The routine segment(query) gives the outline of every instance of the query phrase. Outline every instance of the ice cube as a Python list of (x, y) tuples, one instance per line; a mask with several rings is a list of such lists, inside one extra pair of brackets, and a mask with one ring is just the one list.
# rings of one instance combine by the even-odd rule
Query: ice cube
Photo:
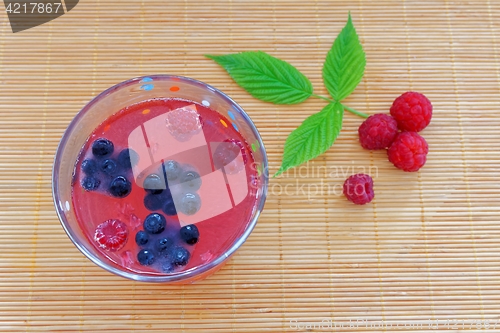
[(130, 268), (134, 262), (133, 256), (131, 252), (129, 251), (123, 251), (120, 256), (121, 262), (124, 267)]
[(129, 203), (117, 202), (115, 205), (115, 209), (118, 213), (118, 217), (124, 220), (126, 220), (130, 217), (129, 216), (135, 212), (135, 208)]
[(136, 230), (142, 226), (142, 221), (137, 215), (133, 214), (131, 214), (130, 217), (130, 226), (135, 230)]

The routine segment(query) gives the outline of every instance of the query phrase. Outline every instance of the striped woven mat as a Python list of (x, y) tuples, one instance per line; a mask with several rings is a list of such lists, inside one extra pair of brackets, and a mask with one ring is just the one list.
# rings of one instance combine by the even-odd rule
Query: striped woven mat
[[(428, 0), (400, 1), (310, 1), (270, 0), (180, 1), (82, 0), (70, 11), (53, 21), (13, 34), (5, 11), (0, 19), (0, 332), (347, 332), (487, 330), (500, 332), (500, 112), (500, 1), (456, 1)], [(250, 238), (222, 270), (205, 280), (185, 286), (137, 283), (112, 275), (91, 263), (76, 249), (62, 229), (55, 212), (51, 194), (51, 172), (55, 150), (66, 127), (83, 105), (104, 89), (132, 77), (153, 74), (171, 74), (192, 77), (222, 89), (247, 111), (260, 131), (268, 153), (271, 174), (279, 168), (286, 136), (310, 115), (324, 107), (325, 101), (313, 98), (291, 107), (257, 101), (241, 88), (216, 64), (202, 55), (261, 50), (292, 63), (311, 80), (316, 94), (328, 95), (320, 76), (325, 56), (346, 21), (349, 10), (368, 58), (364, 79), (344, 104), (368, 114), (388, 112), (393, 100), (408, 89), (425, 93), (434, 105), (433, 121), (422, 133), (430, 147), (427, 164), (417, 173), (406, 173), (394, 168), (383, 151), (364, 151), (358, 143), (357, 129), (363, 119), (346, 112), (341, 133), (332, 149), (309, 163), (270, 180), (269, 194), (263, 214)], [(362, 207), (351, 204), (340, 194), (344, 178), (356, 172), (369, 172), (374, 178), (376, 196), (373, 202)]]

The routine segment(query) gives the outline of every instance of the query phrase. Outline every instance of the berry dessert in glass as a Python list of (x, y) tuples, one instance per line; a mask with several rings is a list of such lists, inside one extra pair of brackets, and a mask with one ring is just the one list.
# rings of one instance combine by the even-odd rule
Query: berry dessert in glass
[(245, 112), (225, 94), (204, 83), (185, 77), (159, 75), (132, 79), (108, 89), (96, 97), (77, 114), (64, 134), (57, 151), (53, 171), (53, 196), (59, 218), (70, 239), (89, 259), (106, 270), (124, 277), (144, 282), (170, 282), (189, 283), (203, 278), (218, 270), (245, 241), (254, 227), (265, 202), (267, 187), (267, 158), (259, 133)]

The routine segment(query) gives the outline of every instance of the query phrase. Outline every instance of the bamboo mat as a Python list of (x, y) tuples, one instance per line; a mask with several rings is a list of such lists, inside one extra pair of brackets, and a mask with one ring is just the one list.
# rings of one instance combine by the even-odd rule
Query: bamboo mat
[[(13, 34), (4, 12), (0, 19), (0, 332), (346, 332), (482, 331), (500, 331), (500, 129), (500, 0), (481, 1), (293, 1), (279, 0), (257, 1), (130, 1), (82, 0), (71, 12), (39, 27)], [(110, 274), (92, 264), (73, 246), (57, 220), (51, 197), (51, 167), (57, 144), (70, 120), (87, 101), (107, 87), (135, 76), (163, 73), (188, 76), (208, 83), (228, 93), (251, 115), (261, 133), (268, 152), (272, 173), (278, 169), (285, 137), (309, 115), (323, 108), (324, 102), (315, 98), (294, 106), (278, 106), (255, 100), (237, 86), (219, 66), (202, 56), (260, 49), (292, 63), (310, 78), (317, 94), (327, 94), (320, 77), (323, 59), (350, 12), (367, 55), (366, 76), (345, 103), (366, 113), (387, 112), (394, 98), (406, 90), (416, 90), (428, 95), (435, 108), (432, 124), (422, 132), (431, 147), (427, 164), (419, 173), (405, 173), (393, 168), (383, 152), (367, 152), (358, 145), (356, 132), (362, 119), (346, 113), (342, 132), (333, 148), (307, 165), (270, 182), (270, 193), (263, 213), (251, 237), (223, 269), (211, 277), (194, 285), (180, 286), (135, 283)], [(340, 194), (340, 186), (348, 175), (362, 171), (372, 173), (377, 198), (362, 208), (348, 203)]]

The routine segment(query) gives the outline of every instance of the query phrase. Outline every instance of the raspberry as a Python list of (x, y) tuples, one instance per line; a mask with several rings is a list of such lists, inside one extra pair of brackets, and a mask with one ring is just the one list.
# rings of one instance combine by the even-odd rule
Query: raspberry
[(119, 220), (114, 219), (110, 219), (98, 225), (95, 231), (94, 239), (99, 245), (102, 248), (109, 251), (116, 251), (122, 248), (125, 244), (127, 240), (128, 234), (128, 228), (124, 223)]
[[(244, 148), (244, 146), (242, 142), (238, 140), (234, 139), (225, 139), (224, 142), (228, 142), (234, 146), (235, 145), (240, 149), (242, 156), (244, 164), (247, 164), (248, 158)], [(233, 151), (234, 149), (234, 148), (232, 149)], [(231, 148), (229, 148), (230, 149), (231, 151)]]
[(176, 109), (166, 113), (166, 124), (170, 134), (180, 141), (187, 141), (201, 129), (201, 125), (198, 113), (193, 109), (189, 107), (181, 107), (183, 108)]
[(400, 132), (388, 150), (388, 155), (389, 161), (393, 163), (398, 168), (408, 172), (412, 172), (417, 171), (425, 164), (428, 151), (428, 145), (425, 139), (416, 132)]
[(358, 130), (360, 144), (364, 149), (373, 150), (383, 149), (389, 147), (395, 138), (398, 132), (397, 123), (395, 119), (389, 115), (385, 114), (374, 114), (367, 118), (360, 126)]
[(371, 202), (374, 197), (373, 184), (373, 180), (369, 175), (365, 174), (355, 174), (346, 179), (343, 186), (343, 192), (347, 199), (355, 204), (362, 205)]
[(390, 109), (390, 114), (396, 119), (399, 128), (403, 131), (409, 131), (418, 132), (422, 130), (430, 123), (432, 115), (432, 105), (428, 98), (422, 94), (410, 91), (403, 94), (395, 99)]

